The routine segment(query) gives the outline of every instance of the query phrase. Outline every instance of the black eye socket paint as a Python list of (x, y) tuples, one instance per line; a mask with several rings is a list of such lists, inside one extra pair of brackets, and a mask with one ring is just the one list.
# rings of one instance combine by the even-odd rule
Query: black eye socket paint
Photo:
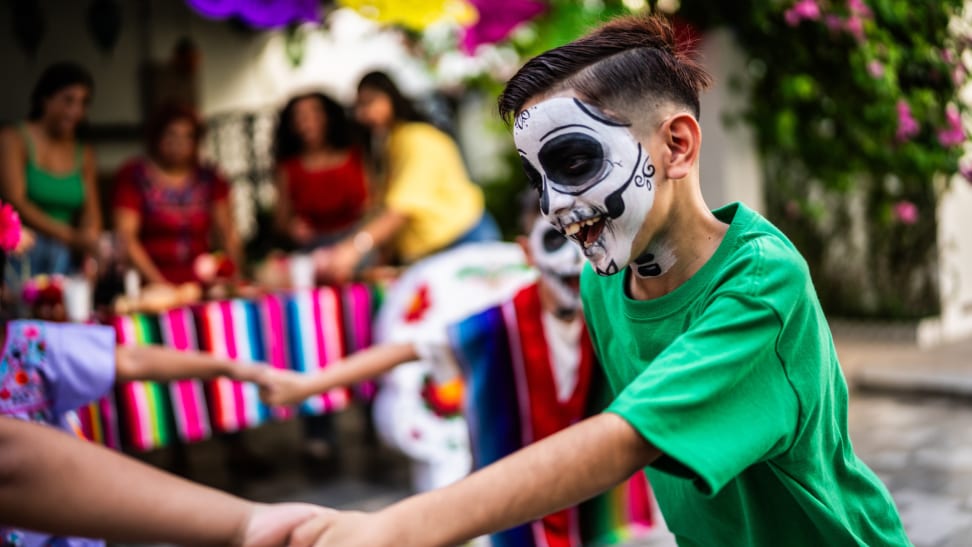
[(538, 154), (538, 159), (542, 168), (550, 180), (559, 185), (566, 187), (577, 187), (597, 179), (605, 167), (605, 154), (602, 144), (592, 136), (582, 133), (574, 132), (556, 136), (544, 144)]
[(521, 155), (520, 157), (522, 165), (527, 177), (529, 183), (532, 188), (538, 192), (542, 192), (543, 181), (542, 176), (527, 158)]
[(543, 247), (545, 251), (551, 253), (556, 251), (563, 247), (567, 242), (567, 238), (562, 233), (555, 229), (552, 228), (544, 232), (543, 237)]

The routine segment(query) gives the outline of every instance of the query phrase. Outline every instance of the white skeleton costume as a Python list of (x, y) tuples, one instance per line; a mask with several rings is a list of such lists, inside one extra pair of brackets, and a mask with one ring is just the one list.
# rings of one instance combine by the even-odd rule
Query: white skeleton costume
[(410, 457), (413, 461), (412, 480), (416, 491), (425, 491), (446, 485), (468, 475), (472, 466), (468, 431), (464, 417), (457, 413), (445, 416), (430, 406), (428, 398), (422, 395), (430, 379), (441, 384), (459, 372), (452, 358), (447, 337), (447, 325), (477, 312), (499, 304), (536, 279), (536, 272), (528, 267), (520, 246), (509, 243), (472, 243), (432, 256), (415, 264), (388, 290), (377, 319), (376, 332), (377, 342), (412, 342), (421, 356), (420, 360), (398, 366), (383, 377), (375, 400), (374, 415), (377, 430), (383, 441)]

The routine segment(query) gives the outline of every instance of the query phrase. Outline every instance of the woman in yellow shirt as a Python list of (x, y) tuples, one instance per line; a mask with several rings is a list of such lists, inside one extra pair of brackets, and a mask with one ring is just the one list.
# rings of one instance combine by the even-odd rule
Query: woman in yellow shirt
[(466, 242), (499, 240), (500, 235), (497, 226), (485, 210), (482, 189), (470, 180), (457, 145), (450, 136), (424, 120), (387, 75), (380, 72), (371, 72), (363, 77), (359, 84), (355, 113), (357, 119), (370, 130), (376, 140), (384, 143), (379, 153), (387, 179), (385, 196), (380, 211), (359, 230), (331, 249), (320, 261), (322, 277), (334, 282), (344, 282), (351, 278), (359, 264), (375, 248), (391, 250), (398, 260), (409, 263), (428, 255)]

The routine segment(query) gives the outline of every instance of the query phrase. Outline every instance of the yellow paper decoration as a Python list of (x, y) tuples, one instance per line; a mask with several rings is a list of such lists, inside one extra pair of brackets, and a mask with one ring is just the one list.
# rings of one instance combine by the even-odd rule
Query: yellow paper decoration
[(478, 20), (478, 13), (474, 6), (465, 0), (339, 0), (339, 4), (354, 10), (365, 17), (384, 25), (399, 25), (415, 31), (422, 31), (434, 23), (443, 22), (451, 22), (464, 26), (470, 26)]

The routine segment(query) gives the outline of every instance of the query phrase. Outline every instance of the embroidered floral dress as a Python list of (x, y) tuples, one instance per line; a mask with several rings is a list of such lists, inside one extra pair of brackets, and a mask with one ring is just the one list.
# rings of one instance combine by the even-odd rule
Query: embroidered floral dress
[[(101, 397), (112, 387), (115, 377), (115, 333), (111, 327), (52, 323), (40, 321), (12, 321), (6, 324), (6, 335), (0, 367), (0, 419), (19, 419), (47, 424), (71, 432), (75, 430), (69, 418), (73, 410)], [(0, 546), (35, 546), (58, 545), (77, 547), (102, 546), (105, 542), (79, 538), (57, 538), (44, 534), (6, 528), (0, 522)]]

